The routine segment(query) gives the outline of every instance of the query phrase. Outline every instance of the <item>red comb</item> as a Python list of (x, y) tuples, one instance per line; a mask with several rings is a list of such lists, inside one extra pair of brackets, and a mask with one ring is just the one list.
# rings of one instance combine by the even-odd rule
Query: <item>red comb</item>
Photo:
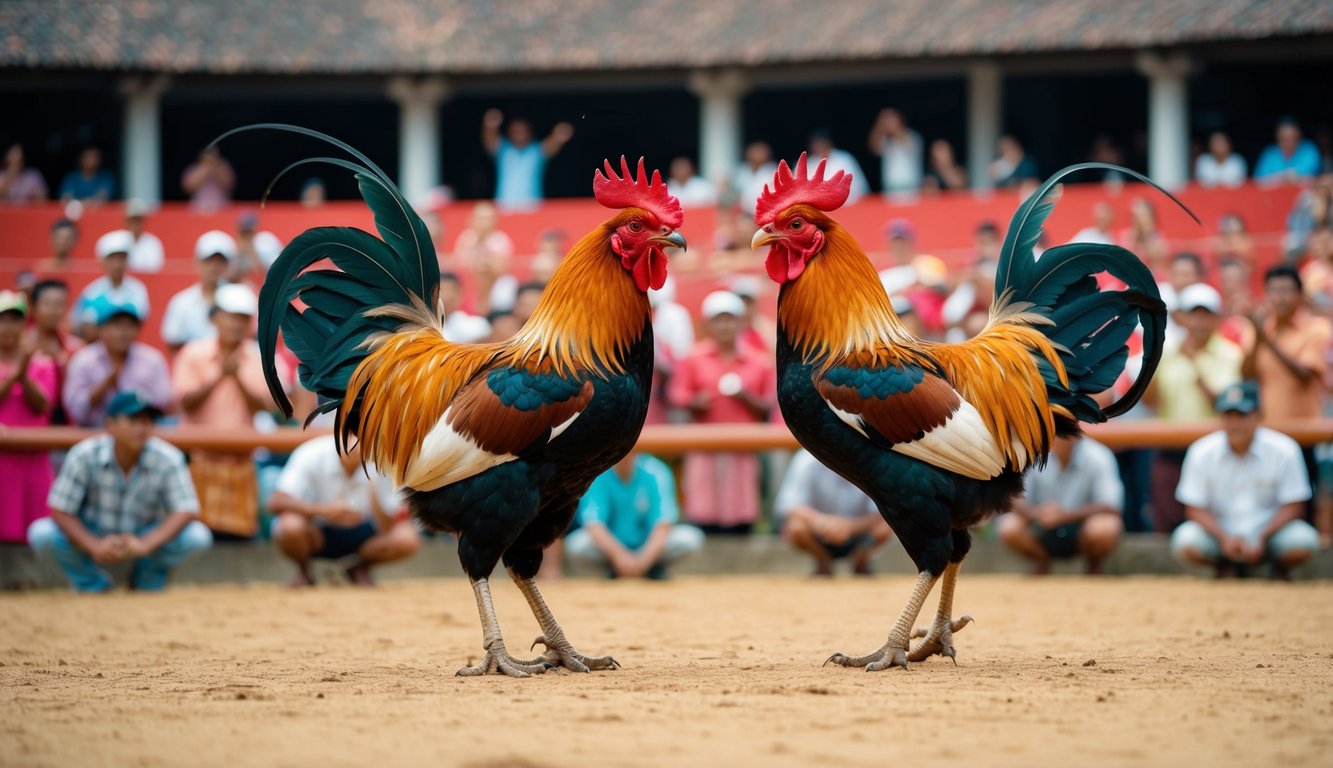
[(677, 198), (669, 194), (666, 185), (662, 182), (659, 170), (654, 170), (650, 182), (647, 176), (643, 157), (639, 159), (637, 169), (637, 181), (631, 173), (626, 159), (623, 155), (620, 159), (621, 175), (617, 176), (609, 160), (604, 160), (606, 176), (599, 170), (595, 172), (593, 183), (594, 194), (599, 203), (609, 208), (618, 209), (633, 207), (644, 209), (658, 218), (661, 223), (676, 230), (683, 222), (683, 211)]
[(803, 152), (797, 161), (794, 174), (784, 161), (780, 162), (770, 191), (767, 184), (755, 204), (755, 223), (761, 226), (770, 223), (783, 210), (795, 204), (806, 204), (823, 211), (834, 211), (846, 202), (850, 192), (852, 176), (841, 169), (829, 179), (824, 178), (826, 159), (821, 159), (813, 177), (807, 177), (807, 154)]

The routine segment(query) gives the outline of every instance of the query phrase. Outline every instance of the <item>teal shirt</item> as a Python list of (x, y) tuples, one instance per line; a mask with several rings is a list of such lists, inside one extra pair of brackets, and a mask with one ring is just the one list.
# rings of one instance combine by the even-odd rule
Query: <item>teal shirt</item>
[(654, 527), (661, 522), (675, 523), (679, 518), (675, 481), (671, 471), (663, 461), (647, 455), (641, 455), (637, 458), (629, 481), (624, 483), (612, 468), (595, 479), (581, 501), (577, 517), (582, 525), (594, 522), (602, 523), (622, 545), (631, 550), (637, 550), (646, 543)]

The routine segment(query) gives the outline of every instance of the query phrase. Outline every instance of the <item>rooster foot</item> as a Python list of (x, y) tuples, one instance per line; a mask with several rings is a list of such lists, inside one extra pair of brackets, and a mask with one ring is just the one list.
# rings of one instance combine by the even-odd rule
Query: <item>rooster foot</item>
[(513, 677), (526, 677), (544, 672), (554, 665), (541, 658), (529, 661), (525, 660), (516, 660), (511, 657), (502, 643), (497, 643), (487, 650), (485, 656), (477, 664), (461, 668), (456, 672), (456, 676), (479, 676), (491, 674), (501, 674)]
[(832, 663), (840, 666), (862, 668), (866, 671), (882, 671), (891, 667), (900, 667), (905, 670), (909, 667), (905, 648), (891, 648), (887, 645), (876, 651), (862, 657), (850, 657), (840, 652), (832, 655), (823, 665)]
[(541, 662), (553, 667), (563, 667), (572, 671), (585, 673), (595, 670), (614, 670), (620, 668), (620, 664), (610, 656), (590, 657), (582, 655), (564, 638), (548, 640), (545, 635), (540, 635), (533, 641), (532, 648), (541, 645), (547, 648), (545, 653), (532, 661)]
[(925, 638), (908, 652), (907, 659), (912, 662), (920, 662), (933, 655), (938, 655), (949, 658), (957, 666), (955, 649), (952, 644), (952, 634), (974, 621), (970, 615), (965, 615), (951, 622), (947, 616), (938, 616), (930, 629), (918, 628), (912, 633), (912, 638)]

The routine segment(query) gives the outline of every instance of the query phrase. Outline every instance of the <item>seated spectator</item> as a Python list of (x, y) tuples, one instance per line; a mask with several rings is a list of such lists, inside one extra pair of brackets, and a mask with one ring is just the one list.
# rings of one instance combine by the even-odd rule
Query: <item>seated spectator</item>
[(310, 177), (302, 185), (299, 200), (304, 209), (314, 209), (322, 207), (327, 199), (327, 193), (324, 181), (321, 177)]
[(1224, 259), (1219, 262), (1218, 271), (1219, 292), (1222, 298), (1222, 321), (1218, 331), (1224, 338), (1238, 345), (1242, 343), (1249, 326), (1248, 316), (1254, 309), (1256, 301), (1252, 285), (1252, 269), (1250, 263), (1234, 259)]
[(444, 319), (444, 335), (448, 340), (463, 343), (475, 343), (487, 339), (491, 332), (491, 326), (487, 319), (467, 312), (462, 307), (462, 288), (458, 276), (451, 272), (443, 272), (440, 276), (439, 291), (437, 299), (441, 314)]
[(48, 198), (48, 188), (42, 174), (34, 168), (26, 167), (23, 147), (16, 143), (9, 147), (5, 156), (3, 170), (0, 170), (0, 201), (12, 204), (27, 204), (45, 202)]
[(920, 192), (923, 181), (923, 144), (920, 134), (909, 128), (901, 113), (897, 109), (887, 108), (881, 111), (870, 132), (868, 146), (870, 152), (881, 158), (881, 181), (884, 194), (890, 197), (906, 195), (910, 196)]
[(593, 566), (605, 568), (610, 578), (637, 578), (666, 579), (668, 566), (701, 550), (703, 533), (693, 526), (680, 524), (675, 482), (670, 468), (659, 459), (634, 451), (594, 480), (580, 502), (578, 513), (579, 527), (565, 538), (565, 550), (570, 558)]
[(127, 274), (129, 252), (133, 248), (134, 240), (130, 231), (121, 229), (109, 232), (98, 239), (95, 250), (105, 274), (90, 283), (83, 289), (75, 303), (74, 314), (78, 328), (86, 341), (94, 335), (90, 330), (96, 323), (95, 318), (98, 308), (104, 305), (134, 305), (140, 320), (147, 319), (150, 313), (149, 297), (145, 285), (137, 279)]
[[(1184, 332), (1179, 340), (1166, 345), (1157, 370), (1144, 396), (1143, 402), (1154, 409), (1160, 419), (1178, 421), (1203, 421), (1217, 418), (1212, 406), (1221, 391), (1240, 380), (1240, 368), (1243, 354), (1239, 346), (1223, 338), (1218, 332), (1221, 316), (1221, 297), (1210, 285), (1197, 283), (1184, 288), (1179, 295), (1173, 319)], [(1184, 459), (1184, 451), (1162, 449), (1155, 452), (1150, 479), (1153, 530), (1167, 535), (1185, 519), (1185, 509), (1174, 499)]]
[(1333, 224), (1316, 230), (1310, 237), (1307, 248), (1308, 261), (1300, 271), (1305, 293), (1311, 307), (1321, 314), (1327, 315), (1333, 312)]
[[(27, 307), (22, 295), (12, 291), (0, 291), (0, 430), (9, 427), (41, 427), (49, 424), (52, 406), (56, 399), (57, 376), (55, 364), (24, 337), (23, 328)], [(0, 494), (0, 542), (24, 543), (29, 524), (46, 514), (46, 497), (52, 483), (52, 469), (49, 453), (35, 451), (0, 451), (0, 477), (4, 477), (4, 490)]]
[(102, 156), (99, 147), (88, 146), (81, 151), (76, 169), (69, 172), (64, 178), (59, 188), (59, 197), (61, 201), (77, 200), (86, 204), (98, 204), (107, 202), (115, 196), (115, 180), (111, 172), (102, 167)]
[(258, 213), (249, 210), (238, 217), (237, 230), (235, 241), (235, 258), (230, 261), (227, 273), (224, 277), (228, 282), (244, 282), (257, 275), (261, 279), (283, 251), (283, 242), (271, 232), (258, 230)]
[(53, 224), (50, 231), (50, 255), (36, 262), (33, 267), (34, 272), (41, 277), (64, 278), (68, 276), (72, 261), (72, 254), (78, 240), (79, 232), (77, 225), (71, 219), (61, 218)]
[(65, 328), (65, 320), (68, 314), (69, 300), (69, 287), (61, 280), (42, 280), (33, 287), (29, 323), (24, 335), (24, 343), (51, 360), (56, 368), (56, 392), (52, 405), (50, 423), (60, 425), (69, 423), (63, 404), (64, 383), (69, 362), (75, 352), (83, 347), (82, 341)]
[(537, 249), (529, 264), (531, 281), (544, 283), (548, 283), (554, 275), (565, 255), (565, 245), (568, 239), (567, 233), (559, 229), (548, 229), (541, 232), (538, 238)]
[(932, 192), (963, 190), (968, 188), (967, 170), (957, 161), (953, 146), (945, 139), (937, 139), (931, 143), (929, 150), (929, 171), (923, 180), (923, 188)]
[(1187, 452), (1176, 497), (1186, 508), (1187, 519), (1171, 536), (1172, 552), (1184, 562), (1214, 566), (1218, 577), (1244, 574), (1268, 560), (1275, 578), (1288, 578), (1288, 568), (1307, 560), (1318, 547), (1318, 536), (1313, 527), (1301, 519), (1306, 502), (1311, 498), (1311, 488), (1298, 443), (1281, 433), (1260, 426), (1260, 388), (1250, 380), (1230, 386), (1219, 395), (1214, 407), (1221, 415), (1221, 429), (1194, 442)]
[(717, 191), (713, 184), (698, 174), (692, 159), (684, 156), (678, 156), (670, 163), (667, 184), (668, 192), (679, 199), (682, 207), (689, 208), (709, 207), (717, 203)]
[(1115, 244), (1114, 225), (1114, 210), (1109, 203), (1102, 201), (1094, 204), (1092, 211), (1092, 223), (1075, 234), (1070, 243), (1087, 243), (1107, 245)]
[(948, 341), (961, 342), (975, 334), (967, 332), (968, 318), (978, 314), (988, 316), (990, 306), (994, 296), (996, 276), (998, 265), (995, 260), (984, 258), (975, 262), (972, 267), (941, 306), (940, 317), (945, 327), (951, 330), (946, 336)]
[(743, 301), (745, 308), (745, 314), (742, 318), (741, 342), (763, 352), (777, 350), (777, 334), (776, 323), (761, 310), (759, 302), (764, 290), (764, 281), (755, 275), (741, 274), (729, 280), (728, 289)]
[[(477, 311), (512, 310), (512, 304), (505, 304), (500, 294), (506, 292), (502, 289), (493, 296), (493, 289), (502, 277), (507, 277), (513, 250), (513, 244), (510, 238), (498, 228), (498, 219), (495, 206), (485, 202), (476, 204), (472, 211), (469, 226), (460, 233), (455, 243), (454, 257), (459, 267), (460, 277), (472, 276), (476, 283), (472, 286), (474, 295), (485, 302), (483, 306), (473, 308)], [(502, 299), (498, 304), (494, 299)]]
[(1036, 180), (1038, 176), (1038, 169), (1034, 160), (1028, 156), (1020, 142), (1013, 135), (1004, 135), (997, 142), (997, 159), (992, 162), (989, 168), (991, 179), (995, 186), (1001, 188), (1016, 188), (1024, 182)]
[(236, 180), (234, 171), (216, 147), (210, 146), (202, 151), (196, 162), (187, 167), (182, 176), (181, 186), (184, 192), (190, 196), (192, 208), (199, 213), (215, 213), (229, 204)]
[(95, 427), (103, 423), (106, 405), (120, 392), (135, 392), (159, 411), (168, 411), (172, 402), (169, 371), (165, 358), (154, 348), (137, 340), (142, 323), (138, 308), (132, 305), (105, 304), (98, 309), (98, 339), (75, 353), (69, 361), (63, 394), (64, 405), (71, 424), (76, 426)]
[(1303, 190), (1296, 199), (1287, 218), (1287, 233), (1284, 239), (1284, 255), (1289, 263), (1295, 263), (1305, 254), (1311, 234), (1320, 229), (1333, 226), (1333, 172), (1319, 175), (1310, 189)]
[(998, 518), (997, 530), (1002, 542), (1014, 551), (1035, 563), (1035, 574), (1048, 574), (1051, 559), (1064, 559), (1080, 555), (1085, 556), (1087, 573), (1102, 574), (1104, 561), (1116, 548), (1123, 529), (1121, 514), (1124, 492), (1115, 455), (1103, 445), (1089, 438), (1062, 437), (1055, 437), (1047, 465), (1029, 471), (1024, 480), (1024, 494), (1015, 500), (1012, 511)]
[[(1179, 307), (1180, 294), (1186, 287), (1205, 282), (1206, 277), (1202, 259), (1197, 253), (1182, 251), (1171, 256), (1165, 281), (1158, 281), (1159, 292), (1168, 309), (1173, 311)], [(1178, 323), (1174, 312), (1168, 318), (1166, 337), (1167, 342), (1177, 343), (1183, 338), (1185, 331)]]
[(1303, 138), (1299, 124), (1292, 117), (1284, 117), (1278, 121), (1275, 131), (1275, 142), (1262, 152), (1254, 168), (1255, 181), (1271, 184), (1303, 182), (1312, 179), (1321, 171), (1322, 161), (1318, 148), (1312, 141)]
[[(1088, 157), (1088, 161), (1103, 163), (1119, 166), (1124, 166), (1124, 153), (1120, 145), (1108, 134), (1098, 134), (1093, 140)], [(1126, 178), (1121, 172), (1113, 170), (1101, 170), (1102, 181), (1109, 186), (1117, 187), (1125, 182)]]
[(1233, 151), (1229, 137), (1223, 131), (1214, 131), (1209, 138), (1208, 151), (1197, 158), (1195, 165), (1195, 181), (1204, 188), (1222, 187), (1240, 187), (1247, 179), (1247, 167), (1244, 158)]
[(857, 487), (821, 463), (804, 449), (793, 455), (774, 506), (774, 510), (782, 536), (795, 547), (815, 558), (815, 576), (832, 576), (834, 561), (850, 557), (853, 574), (871, 575), (871, 558), (894, 534), (873, 502)]
[[(1135, 197), (1129, 205), (1130, 227), (1122, 234), (1119, 244), (1134, 253), (1147, 264), (1159, 281), (1159, 286), (1164, 280), (1169, 269), (1170, 247), (1159, 227), (1155, 208), (1151, 202), (1142, 197)], [(1163, 301), (1167, 300), (1168, 296), (1163, 296)]]
[(1216, 261), (1220, 263), (1229, 260), (1236, 260), (1251, 264), (1254, 260), (1253, 245), (1244, 219), (1238, 213), (1228, 212), (1219, 218), (1213, 249)]
[(489, 335), (483, 340), (489, 343), (496, 343), (509, 340), (521, 329), (522, 325), (512, 312), (493, 310), (485, 319), (491, 329)]
[(267, 505), (278, 517), (274, 520), (272, 533), (279, 550), (296, 564), (299, 570), (290, 583), (296, 588), (315, 584), (310, 568), (311, 559), (339, 560), (355, 554), (356, 560), (345, 570), (350, 581), (361, 586), (373, 585), (372, 567), (410, 557), (420, 549), (420, 534), (406, 512), (392, 482), (369, 466), (363, 468), (360, 446), (352, 446), (347, 453), (339, 454), (332, 434), (305, 441), (289, 456)]
[(519, 323), (521, 328), (530, 319), (545, 290), (545, 284), (538, 282), (526, 282), (517, 286), (512, 311), (513, 316)]
[(128, 267), (131, 271), (142, 272), (161, 272), (164, 262), (164, 249), (161, 240), (155, 235), (144, 230), (145, 219), (150, 208), (143, 200), (131, 199), (125, 205), (126, 229), (134, 239), (128, 258)]
[(890, 297), (904, 295), (918, 283), (918, 277), (913, 261), (917, 254), (915, 246), (916, 230), (911, 221), (905, 218), (895, 217), (887, 222), (883, 230), (887, 241), (890, 266), (878, 272), (881, 282)]
[(676, 283), (674, 276), (669, 275), (661, 289), (649, 291), (648, 296), (652, 315), (654, 354), (653, 376), (646, 424), (657, 424), (670, 422), (672, 414), (667, 402), (666, 394), (670, 380), (680, 361), (689, 355), (695, 345), (695, 322), (688, 309), (675, 301)]
[[(741, 299), (728, 291), (715, 291), (706, 297), (701, 307), (707, 335), (679, 365), (668, 383), (668, 402), (674, 407), (688, 410), (695, 423), (761, 423), (767, 421), (774, 406), (776, 385), (772, 357), (739, 342), (745, 307)], [(692, 453), (685, 456), (683, 474), (686, 520), (710, 533), (747, 534), (759, 512), (760, 459), (754, 453)]]
[[(257, 298), (246, 284), (227, 284), (216, 289), (211, 319), (216, 331), (212, 337), (186, 343), (174, 360), (172, 386), (180, 408), (180, 425), (226, 428), (251, 426), (257, 413), (276, 409), (264, 376), (260, 350), (251, 331), (258, 308)], [(250, 455), (195, 450), (190, 453), (190, 468), (199, 500), (201, 520), (214, 532), (243, 537), (254, 536), (258, 527), (258, 490), (256, 469)], [(290, 378), (284, 358), (274, 359), (280, 380)]]
[(821, 160), (826, 161), (825, 178), (830, 178), (838, 171), (844, 171), (852, 175), (852, 182), (849, 194), (845, 204), (851, 205), (869, 192), (869, 186), (864, 173), (855, 157), (849, 152), (835, 147), (829, 132), (824, 129), (817, 129), (810, 135), (809, 142), (808, 173), (813, 175)]
[(219, 230), (211, 230), (200, 236), (196, 242), (195, 253), (199, 282), (175, 294), (169, 302), (162, 322), (161, 337), (173, 354), (188, 342), (212, 336), (215, 331), (210, 315), (218, 288), (226, 283), (223, 277), (236, 255), (236, 243), (230, 235)]
[(169, 443), (150, 434), (160, 412), (152, 403), (130, 390), (114, 395), (106, 409), (106, 432), (82, 441), (69, 450), (47, 500), (51, 515), (30, 524), (27, 537), (34, 552), (55, 559), (79, 592), (108, 592), (114, 584), (102, 566), (132, 560), (130, 588), (147, 592), (165, 589), (169, 571), (212, 545), (210, 530), (197, 520), (198, 505), (183, 454)]
[(765, 185), (772, 183), (777, 167), (773, 159), (771, 146), (767, 142), (755, 141), (747, 145), (744, 152), (744, 161), (736, 172), (732, 184), (737, 204), (744, 215), (752, 216), (756, 202), (763, 191)]
[(544, 198), (544, 174), (547, 161), (556, 155), (574, 135), (573, 126), (567, 122), (557, 123), (545, 139), (536, 143), (532, 125), (526, 119), (514, 118), (510, 120), (505, 136), (501, 136), (500, 130), (504, 123), (504, 114), (498, 109), (490, 109), (483, 115), (482, 142), (486, 152), (496, 160), (496, 182), (495, 203), (504, 210), (528, 210), (539, 207)]

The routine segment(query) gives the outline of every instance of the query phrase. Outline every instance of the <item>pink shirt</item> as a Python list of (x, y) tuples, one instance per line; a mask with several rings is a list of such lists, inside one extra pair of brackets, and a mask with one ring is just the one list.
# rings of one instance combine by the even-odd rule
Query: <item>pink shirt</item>
[[(193, 411), (181, 410), (180, 421), (181, 425), (251, 426), (254, 413), (235, 380), (229, 377), (216, 386), (206, 400)], [(221, 372), (222, 356), (216, 337), (188, 342), (174, 360), (172, 384), (177, 400), (217, 378)], [(246, 341), (239, 349), (240, 360), (238, 377), (252, 394), (261, 396), (272, 406), (268, 388), (263, 373), (259, 347), (255, 341)], [(276, 361), (280, 380), (289, 379), (286, 362), (279, 356)]]
[[(714, 341), (706, 340), (698, 343), (690, 355), (680, 361), (669, 382), (667, 399), (675, 407), (688, 407), (702, 392), (711, 395), (708, 409), (694, 419), (701, 423), (751, 423), (759, 421), (737, 398), (724, 394), (723, 390), (738, 377), (741, 389), (771, 407), (775, 401), (776, 379), (772, 361), (766, 354), (745, 343), (738, 344), (734, 357), (723, 357)], [(723, 380), (730, 374), (735, 374), (728, 381)]]
[[(16, 381), (9, 392), (0, 393), (0, 424), (15, 427), (45, 426), (50, 423), (51, 412), (56, 404), (57, 392), (57, 370), (55, 362), (45, 355), (37, 354), (31, 360), (28, 366), (27, 375), (48, 398), (48, 409), (42, 413), (35, 413), (30, 410), (23, 395), (23, 386), (21, 382)], [(7, 378), (13, 371), (13, 366), (0, 360), (0, 379)]]

